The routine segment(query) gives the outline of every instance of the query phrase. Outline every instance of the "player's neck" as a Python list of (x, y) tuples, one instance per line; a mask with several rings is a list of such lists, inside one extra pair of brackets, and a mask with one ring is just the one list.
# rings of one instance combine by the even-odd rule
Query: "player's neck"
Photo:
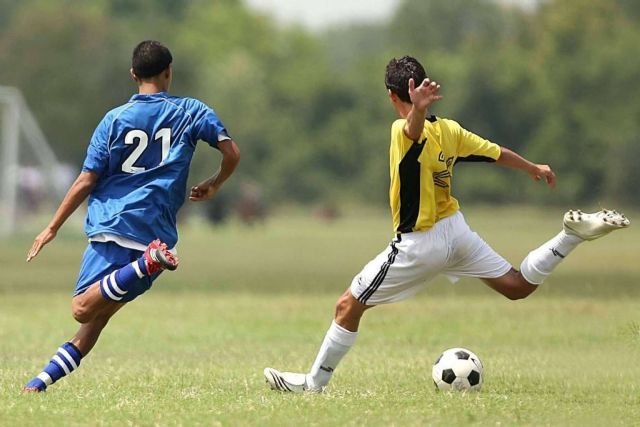
[[(402, 119), (406, 119), (408, 116), (412, 108), (412, 104), (408, 103), (398, 102), (399, 103), (394, 103), (394, 106), (398, 114)], [(426, 113), (425, 117), (429, 117), (430, 115), (429, 111), (427, 110), (424, 112)]]
[(139, 94), (152, 94), (162, 92), (166, 92), (169, 88), (164, 86), (166, 85), (162, 85), (155, 82), (141, 82), (138, 87), (139, 91)]

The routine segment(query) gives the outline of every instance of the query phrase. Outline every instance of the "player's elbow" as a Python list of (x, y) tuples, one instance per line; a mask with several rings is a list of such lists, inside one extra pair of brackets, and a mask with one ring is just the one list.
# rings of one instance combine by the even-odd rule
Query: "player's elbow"
[(229, 139), (219, 143), (218, 147), (222, 154), (223, 158), (223, 163), (227, 165), (227, 167), (231, 167), (231, 169), (235, 169), (240, 160), (240, 151), (237, 145), (234, 141)]
[(241, 156), (239, 147), (233, 141), (230, 148), (226, 154), (228, 156), (229, 160), (233, 162), (234, 164), (238, 164)]

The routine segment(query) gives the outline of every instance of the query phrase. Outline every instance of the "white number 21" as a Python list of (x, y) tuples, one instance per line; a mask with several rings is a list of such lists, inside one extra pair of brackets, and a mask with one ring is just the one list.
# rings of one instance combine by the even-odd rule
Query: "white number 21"
[[(134, 166), (134, 164), (140, 157), (148, 146), (148, 135), (144, 131), (137, 129), (128, 132), (125, 137), (125, 144), (130, 145), (135, 144), (137, 139), (138, 144), (135, 148), (122, 164), (122, 171), (128, 173), (135, 173), (145, 171), (145, 167)], [(171, 128), (162, 128), (155, 133), (154, 140), (155, 141), (161, 140), (162, 155), (160, 164), (162, 164), (169, 154), (171, 139)]]

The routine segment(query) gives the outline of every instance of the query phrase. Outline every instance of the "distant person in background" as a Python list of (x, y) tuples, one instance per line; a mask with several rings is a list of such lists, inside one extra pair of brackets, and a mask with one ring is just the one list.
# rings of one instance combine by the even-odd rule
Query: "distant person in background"
[(521, 299), (531, 294), (569, 253), (584, 241), (597, 239), (614, 230), (627, 227), (630, 223), (623, 215), (606, 209), (591, 215), (572, 210), (564, 215), (563, 230), (553, 238), (528, 254), (517, 271), (466, 224), (457, 201), (451, 194), (452, 167), (459, 161), (486, 161), (521, 170), (537, 181), (543, 180), (551, 187), (555, 187), (556, 177), (548, 165), (532, 163), (507, 148), (497, 145), (466, 130), (454, 121), (429, 114), (428, 108), (441, 98), (438, 84), (429, 80), (423, 67), (415, 58), (392, 59), (386, 67), (385, 82), (389, 98), (399, 117), (391, 126), (390, 171), (391, 180), (389, 193), (395, 236), (387, 248), (363, 268), (337, 302), (335, 316), (308, 374), (284, 372), (271, 368), (264, 369), (265, 379), (273, 389), (290, 392), (323, 391), (339, 362), (355, 343), (360, 320), (364, 312), (375, 305), (396, 302), (412, 296), (427, 282), (442, 273), (453, 282), (463, 276), (479, 278), (490, 287), (510, 299)]
[(85, 199), (89, 197), (85, 231), (90, 241), (83, 258), (72, 301), (73, 316), (81, 325), (78, 331), (69, 341), (62, 344), (44, 370), (25, 385), (24, 392), (42, 392), (50, 385), (76, 369), (95, 344), (101, 332), (115, 312), (149, 289), (156, 278), (165, 270), (175, 270), (179, 264), (174, 250), (177, 242), (176, 215), (185, 200), (189, 167), (198, 140), (203, 140), (223, 154), (220, 168), (214, 175), (191, 188), (189, 195), (191, 202), (212, 199), (236, 167), (240, 157), (238, 148), (213, 110), (196, 99), (171, 96), (167, 93), (172, 80), (172, 56), (168, 48), (155, 41), (142, 41), (133, 51), (131, 75), (138, 85), (138, 92), (125, 104), (107, 113), (96, 129), (90, 142), (82, 171), (71, 187), (48, 226), (37, 236), (27, 256), (27, 261), (31, 261), (47, 243), (54, 239), (60, 227)]
[(260, 186), (254, 182), (243, 182), (240, 186), (238, 199), (236, 205), (236, 212), (243, 223), (250, 226), (264, 222), (267, 216), (267, 205)]
[(33, 166), (25, 166), (19, 168), (18, 172), (19, 178), (19, 192), (21, 195), (20, 201), (24, 205), (21, 215), (37, 214), (45, 195), (45, 190), (46, 186), (44, 177), (41, 171), (37, 168)]

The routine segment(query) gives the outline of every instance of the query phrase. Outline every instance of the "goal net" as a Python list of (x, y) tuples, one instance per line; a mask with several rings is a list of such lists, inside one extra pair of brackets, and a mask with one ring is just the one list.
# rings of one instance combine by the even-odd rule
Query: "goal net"
[(45, 212), (50, 214), (55, 205), (62, 197), (73, 179), (73, 168), (60, 163), (19, 90), (12, 87), (0, 86), (0, 172), (1, 176), (0, 187), (0, 238), (7, 237), (28, 227)]

